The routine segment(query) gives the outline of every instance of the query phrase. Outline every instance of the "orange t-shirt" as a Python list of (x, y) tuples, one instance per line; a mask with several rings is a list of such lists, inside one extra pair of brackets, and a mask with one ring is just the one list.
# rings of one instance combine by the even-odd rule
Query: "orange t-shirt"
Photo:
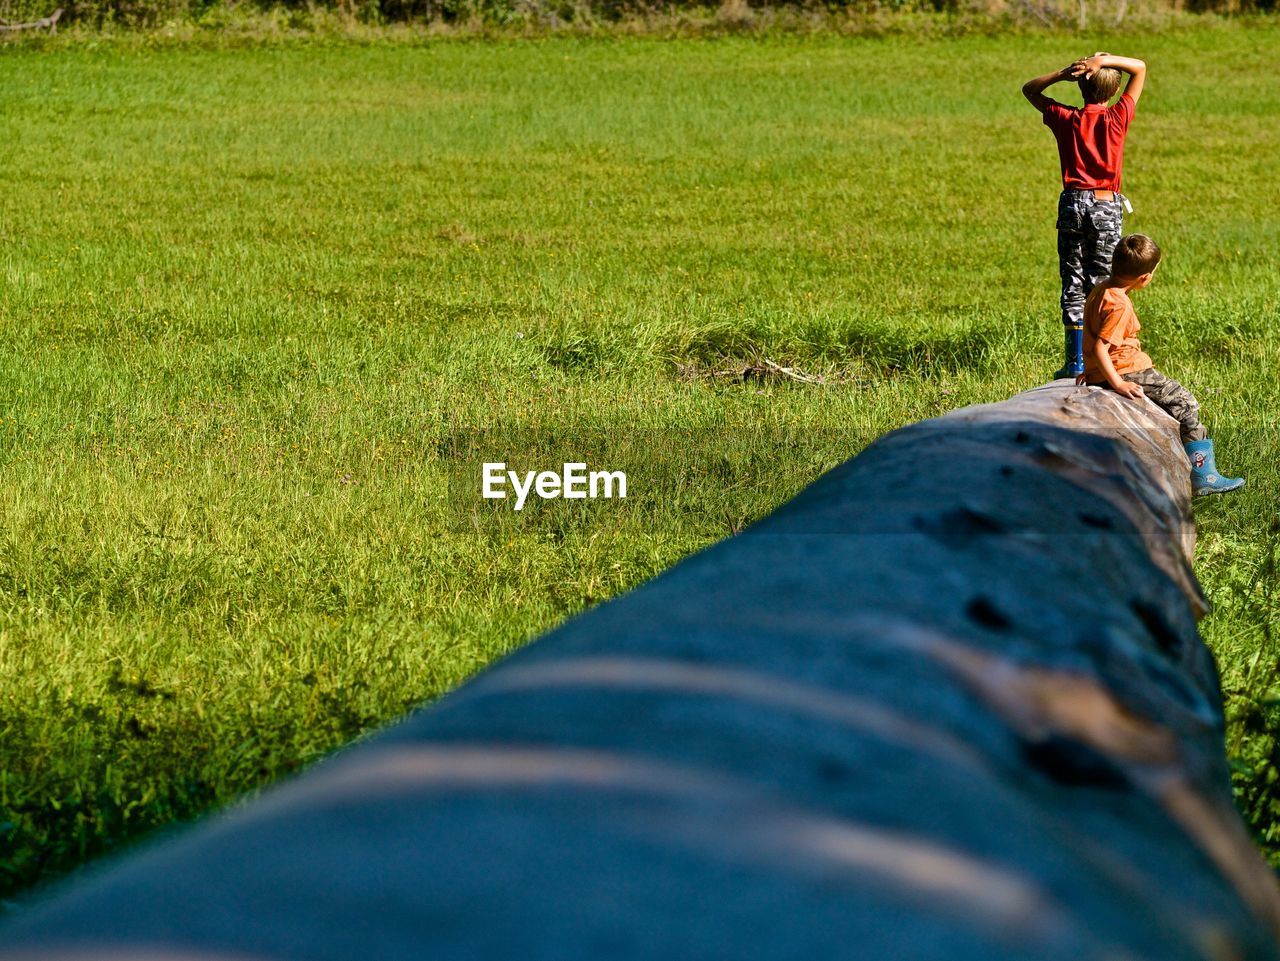
[(1090, 294), (1085, 302), (1083, 343), (1086, 381), (1091, 384), (1106, 384), (1107, 379), (1095, 354), (1095, 344), (1099, 339), (1107, 343), (1110, 359), (1118, 374), (1147, 370), (1153, 366), (1151, 359), (1142, 349), (1137, 335), (1141, 327), (1129, 296), (1122, 288), (1099, 284)]

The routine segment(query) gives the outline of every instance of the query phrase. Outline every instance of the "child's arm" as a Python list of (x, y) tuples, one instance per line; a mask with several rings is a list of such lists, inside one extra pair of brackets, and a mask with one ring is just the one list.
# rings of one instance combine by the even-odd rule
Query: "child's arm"
[(1107, 53), (1097, 53), (1093, 57), (1085, 58), (1075, 62), (1069, 69), (1074, 77), (1091, 77), (1098, 69), (1113, 68), (1129, 74), (1130, 78), (1125, 90), (1136, 104), (1142, 93), (1145, 81), (1146, 63), (1139, 59), (1115, 56)]
[(1108, 343), (1099, 336), (1095, 341), (1094, 346), (1095, 356), (1098, 361), (1111, 388), (1117, 393), (1123, 396), (1138, 399), (1145, 396), (1141, 386), (1124, 380), (1116, 370), (1110, 356)]
[(1057, 71), (1034, 78), (1026, 82), (1022, 88), (1023, 96), (1042, 114), (1053, 101), (1044, 95), (1043, 91), (1054, 84), (1071, 78), (1070, 71), (1078, 67), (1079, 60), (1075, 64)]

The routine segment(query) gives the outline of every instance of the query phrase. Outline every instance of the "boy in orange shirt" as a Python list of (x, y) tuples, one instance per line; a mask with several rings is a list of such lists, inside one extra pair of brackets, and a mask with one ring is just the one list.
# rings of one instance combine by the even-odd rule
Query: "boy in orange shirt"
[(1150, 284), (1161, 259), (1161, 251), (1152, 239), (1139, 233), (1123, 237), (1115, 247), (1110, 276), (1093, 288), (1084, 305), (1084, 372), (1077, 379), (1077, 384), (1104, 386), (1132, 399), (1147, 398), (1179, 421), (1185, 449), (1191, 464), (1193, 493), (1197, 496), (1235, 490), (1245, 485), (1244, 478), (1223, 478), (1216, 470), (1213, 444), (1199, 418), (1199, 404), (1189, 390), (1155, 369), (1149, 356), (1142, 350), (1137, 334), (1141, 328), (1129, 294)]

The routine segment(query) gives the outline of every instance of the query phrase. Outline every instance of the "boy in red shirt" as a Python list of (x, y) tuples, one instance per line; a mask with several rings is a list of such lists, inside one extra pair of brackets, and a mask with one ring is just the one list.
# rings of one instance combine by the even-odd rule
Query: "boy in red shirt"
[[(1059, 200), (1057, 221), (1062, 320), (1064, 325), (1066, 362), (1054, 378), (1077, 376), (1083, 371), (1082, 338), (1083, 310), (1086, 294), (1109, 273), (1112, 253), (1120, 238), (1124, 211), (1131, 208), (1120, 192), (1125, 139), (1145, 82), (1146, 67), (1144, 61), (1099, 53), (1027, 82), (1021, 90), (1056, 137), (1064, 188)], [(1067, 106), (1043, 95), (1048, 86), (1067, 80), (1077, 81), (1085, 104), (1082, 108)], [(1123, 72), (1131, 76), (1125, 90), (1115, 104), (1107, 106), (1120, 87)]]
[(1115, 247), (1111, 275), (1093, 289), (1084, 305), (1084, 368), (1076, 383), (1110, 388), (1121, 395), (1139, 400), (1146, 397), (1180, 422), (1182, 442), (1191, 463), (1193, 492), (1196, 496), (1231, 491), (1244, 486), (1244, 478), (1223, 478), (1216, 470), (1213, 444), (1199, 418), (1199, 404), (1189, 390), (1154, 368), (1150, 357), (1143, 351), (1137, 335), (1141, 328), (1129, 294), (1150, 284), (1161, 259), (1161, 251), (1152, 239), (1139, 233), (1123, 237)]

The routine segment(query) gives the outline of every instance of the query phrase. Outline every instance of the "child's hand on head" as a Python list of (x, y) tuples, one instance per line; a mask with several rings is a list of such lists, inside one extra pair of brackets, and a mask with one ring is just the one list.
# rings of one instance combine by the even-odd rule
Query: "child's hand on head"
[(1082, 58), (1076, 61), (1068, 68), (1073, 79), (1087, 79), (1092, 77), (1102, 66), (1101, 58), (1106, 54), (1098, 53), (1092, 57)]

